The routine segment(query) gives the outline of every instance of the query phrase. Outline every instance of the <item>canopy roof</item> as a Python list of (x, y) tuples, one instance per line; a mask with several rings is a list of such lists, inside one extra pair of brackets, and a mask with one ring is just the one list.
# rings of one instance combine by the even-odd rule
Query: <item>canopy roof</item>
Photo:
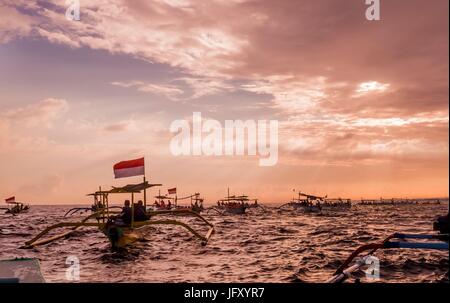
[(126, 193), (139, 193), (143, 190), (149, 188), (157, 186), (162, 186), (162, 184), (151, 184), (147, 181), (137, 184), (129, 184), (122, 187), (115, 187), (113, 186), (111, 190), (107, 191), (99, 191), (92, 193), (88, 194), (88, 196), (92, 196), (104, 194)]

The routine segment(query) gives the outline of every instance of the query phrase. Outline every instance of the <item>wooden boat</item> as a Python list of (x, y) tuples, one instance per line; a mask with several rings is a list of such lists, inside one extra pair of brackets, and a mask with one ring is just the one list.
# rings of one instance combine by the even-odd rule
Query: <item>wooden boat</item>
[(155, 210), (168, 210), (175, 209), (176, 207), (176, 198), (174, 197), (170, 197), (166, 195), (161, 195), (161, 193), (158, 194), (158, 195), (154, 197), (156, 199), (153, 204), (152, 209)]
[(247, 209), (252, 208), (256, 208), (261, 207), (258, 203), (258, 199), (251, 199), (246, 195), (236, 196), (234, 195), (230, 196), (228, 188), (228, 196), (223, 199), (217, 200), (217, 206), (214, 206), (208, 209), (210, 210), (214, 210), (218, 213), (222, 215), (227, 214), (241, 214), (239, 215), (245, 214)]
[[(200, 193), (195, 193), (193, 194), (185, 197), (179, 198), (176, 197), (175, 203), (176, 205), (176, 209), (188, 209), (192, 211), (200, 214), (204, 209), (203, 203), (204, 199), (200, 197)], [(185, 206), (181, 205), (178, 204), (178, 201), (188, 200), (186, 199), (190, 199), (190, 205)]]
[[(93, 204), (89, 207), (78, 207), (72, 208), (67, 211), (64, 216), (65, 217), (77, 214), (78, 213), (88, 212), (95, 213), (100, 211), (105, 208), (105, 206), (102, 201), (103, 199), (102, 198), (103, 194), (102, 193), (101, 188), (99, 188), (99, 191), (94, 193), (87, 194), (87, 196), (92, 196), (94, 200)], [(113, 206), (109, 206), (110, 209), (114, 208), (121, 209), (121, 207)]]
[(439, 199), (433, 200), (425, 200), (403, 199), (396, 199), (394, 198), (386, 200), (386, 199), (381, 198), (378, 200), (371, 200), (361, 199), (358, 205), (361, 206), (397, 206), (416, 205), (420, 205), (424, 206), (431, 205), (440, 205), (441, 203)]
[(293, 197), (291, 201), (280, 206), (279, 208), (281, 209), (289, 207), (295, 210), (299, 210), (308, 213), (323, 213), (323, 211), (348, 211), (352, 206), (350, 199), (344, 199), (340, 198), (332, 199), (325, 196), (324, 197), (306, 194), (299, 191), (297, 198)]
[[(182, 227), (192, 234), (201, 241), (202, 245), (206, 245), (214, 231), (214, 226), (203, 217), (197, 213), (190, 210), (167, 210), (147, 211), (146, 206), (146, 189), (156, 186), (160, 186), (162, 184), (149, 184), (146, 180), (143, 183), (127, 185), (123, 187), (114, 187), (108, 191), (99, 191), (91, 195), (96, 195), (101, 197), (101, 202), (105, 207), (89, 215), (78, 222), (61, 222), (50, 226), (25, 243), (24, 248), (30, 248), (41, 245), (44, 245), (57, 240), (68, 237), (81, 227), (97, 227), (109, 240), (113, 250), (123, 248), (143, 238), (145, 227), (157, 225), (174, 225)], [(120, 212), (109, 207), (109, 194), (131, 194), (131, 223), (125, 223), (118, 215)], [(208, 230), (205, 235), (202, 235), (186, 223), (169, 218), (158, 220), (153, 219), (157, 216), (169, 216), (172, 215), (191, 216), (197, 218), (207, 226)], [(134, 195), (144, 191), (144, 207), (146, 216), (146, 220), (135, 220), (135, 214), (138, 206), (134, 202)], [(63, 233), (43, 239), (45, 235), (59, 228), (71, 228)]]
[(307, 213), (322, 213), (322, 205), (327, 196), (322, 197), (306, 194), (299, 191), (297, 198), (293, 197), (291, 201), (280, 206), (279, 209), (291, 208), (292, 209), (301, 211)]
[(31, 208), (29, 207), (30, 206), (20, 202), (8, 202), (6, 203), (13, 205), (9, 207), (7, 207), (5, 213), (7, 214), (11, 214), (15, 215), (24, 212), (26, 212)]

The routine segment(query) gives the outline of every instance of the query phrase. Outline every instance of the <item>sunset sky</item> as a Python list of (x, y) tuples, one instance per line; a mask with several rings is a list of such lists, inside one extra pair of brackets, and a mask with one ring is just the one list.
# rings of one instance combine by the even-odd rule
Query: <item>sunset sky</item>
[[(114, 180), (112, 167), (115, 162), (145, 156), (147, 177), (151, 182), (164, 184), (161, 191), (177, 186), (179, 195), (189, 194), (199, 190), (210, 204), (226, 194), (229, 186), (231, 193), (255, 196), (263, 202), (281, 202), (292, 198), (292, 189), (342, 198), (447, 197), (449, 177), (449, 31), (449, 0), (381, 0), (381, 21), (367, 21), (365, 0), (275, 1), (239, 0), (81, 0), (81, 21), (67, 21), (65, 1), (0, 0), (0, 199), (15, 195), (19, 201), (45, 204), (90, 202), (84, 194), (99, 188), (139, 182), (139, 177)], [(276, 166), (260, 167), (256, 156), (173, 156), (168, 148), (173, 135), (169, 130), (171, 122), (178, 119), (192, 119), (193, 112), (201, 112), (203, 117), (218, 120), (279, 120), (279, 160)]]

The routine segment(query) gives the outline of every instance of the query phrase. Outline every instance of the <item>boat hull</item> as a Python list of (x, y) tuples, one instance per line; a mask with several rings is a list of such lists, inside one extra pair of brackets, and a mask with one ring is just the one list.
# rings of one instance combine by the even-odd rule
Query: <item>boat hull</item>
[(231, 214), (245, 214), (246, 210), (246, 207), (242, 206), (243, 207), (225, 207), (225, 212)]
[(104, 228), (103, 227), (102, 231), (108, 238), (110, 242), (113, 249), (119, 249), (133, 244), (143, 239), (144, 239), (143, 233), (141, 229), (126, 227), (112, 225)]

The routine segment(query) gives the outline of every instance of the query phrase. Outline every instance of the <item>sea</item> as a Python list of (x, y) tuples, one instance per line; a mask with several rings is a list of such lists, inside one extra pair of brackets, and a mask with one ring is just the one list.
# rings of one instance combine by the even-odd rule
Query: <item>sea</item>
[[(353, 205), (349, 211), (325, 211), (321, 214), (278, 208), (275, 204), (266, 204), (260, 208), (249, 209), (245, 215), (222, 215), (210, 211), (203, 216), (215, 225), (215, 232), (208, 244), (204, 246), (183, 228), (171, 225), (162, 225), (145, 228), (144, 239), (124, 251), (116, 252), (111, 251), (108, 239), (95, 227), (85, 227), (77, 231), (71, 236), (46, 245), (28, 249), (21, 248), (25, 242), (51, 224), (66, 221), (77, 221), (91, 213), (87, 212), (64, 218), (64, 214), (74, 206), (62, 205), (31, 205), (30, 211), (18, 215), (0, 214), (0, 260), (22, 257), (36, 258), (40, 261), (42, 274), (47, 282), (204, 282), (264, 282), (287, 283), (322, 283), (327, 281), (353, 250), (364, 244), (380, 242), (394, 232), (407, 233), (433, 233), (432, 226), (436, 216), (448, 214), (449, 209), (448, 200), (442, 200), (440, 205)], [(374, 255), (379, 262), (377, 276), (360, 272), (351, 277), (347, 282), (376, 283), (411, 283), (448, 282), (449, 251), (394, 249), (377, 250)], [(205, 234), (208, 229), (195, 218), (177, 217), (173, 218), (187, 223)], [(80, 276), (69, 275), (75, 263)]]

